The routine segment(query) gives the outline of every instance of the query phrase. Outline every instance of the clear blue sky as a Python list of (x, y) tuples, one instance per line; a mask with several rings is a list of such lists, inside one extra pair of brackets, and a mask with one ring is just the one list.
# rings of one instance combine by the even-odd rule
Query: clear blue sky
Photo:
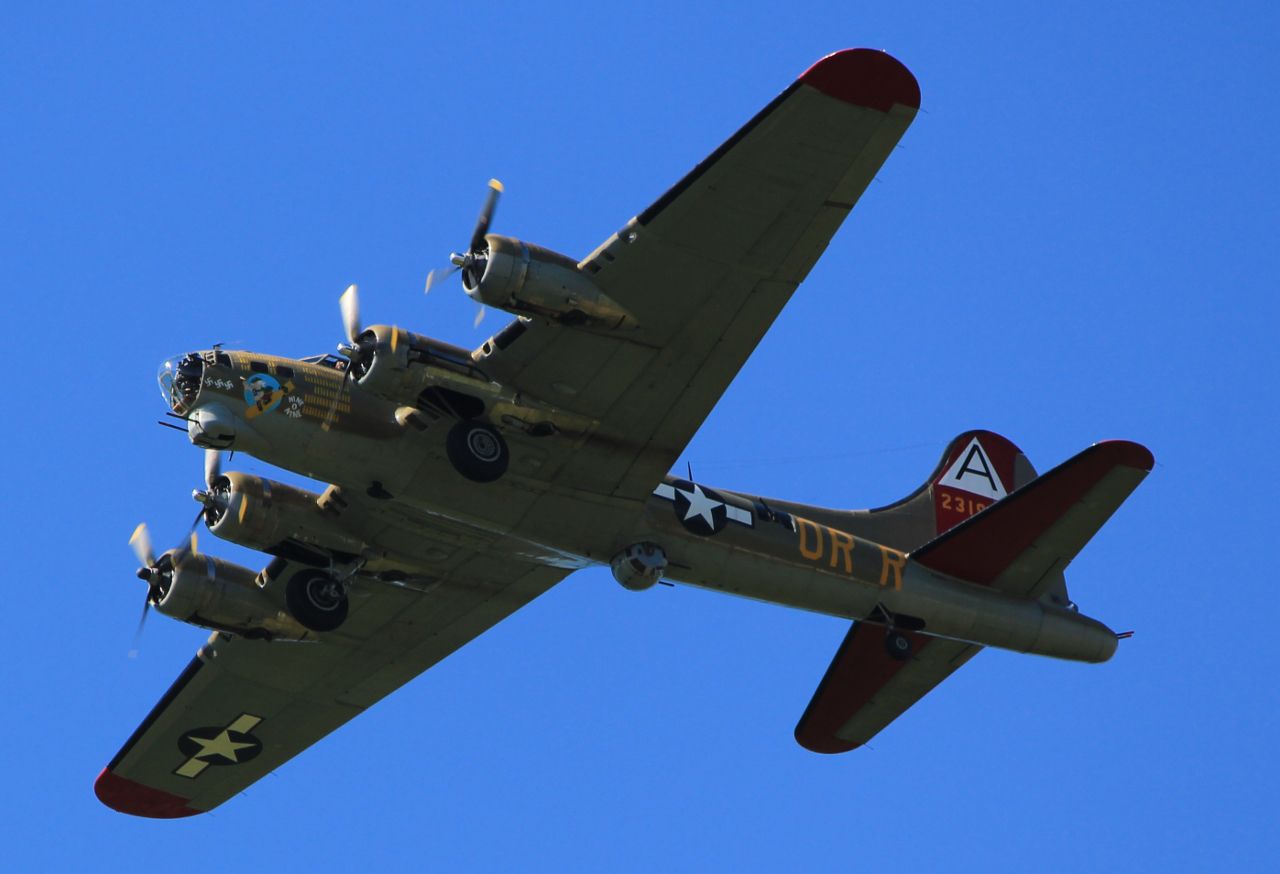
[[(7, 10), (0, 34), (0, 240), (7, 294), (1, 525), (7, 556), (0, 656), (5, 697), (0, 831), (9, 870), (152, 870), (164, 865), (344, 870), (363, 861), (387, 870), (863, 870), (886, 864), (928, 870), (1259, 870), (1277, 857), (1276, 651), (1277, 363), (1277, 17), (1271, 4), (1110, 3), (1059, 10), (1016, 4), (744, 3), (694, 11), (685, 3), (468, 5), (459, 13), (419, 5), (215, 4), (180, 13), (165, 5), (32, 4)], [(1067, 574), (1085, 611), (1136, 635), (1103, 667), (985, 652), (863, 751), (826, 758), (799, 749), (790, 733), (845, 629), (839, 621), (682, 588), (626, 593), (600, 570), (580, 574), (212, 815), (168, 823), (121, 817), (95, 801), (91, 781), (203, 641), (202, 631), (155, 616), (136, 660), (126, 657), (143, 594), (125, 541), (144, 518), (161, 542), (176, 541), (192, 516), (202, 460), (181, 435), (159, 428), (155, 367), (168, 354), (217, 342), (301, 357), (340, 340), (337, 294), (359, 281), (367, 320), (399, 323), (471, 347), (504, 321), (494, 312), (479, 332), (457, 286), (423, 299), (423, 277), (465, 241), (490, 176), (508, 185), (495, 228), (579, 257), (640, 210), (818, 57), (849, 45), (889, 49), (918, 75), (925, 111), (687, 452), (701, 481), (835, 506), (878, 506), (916, 486), (955, 432), (985, 426), (1007, 433), (1044, 469), (1100, 438), (1133, 438), (1153, 448), (1158, 467)], [(206, 536), (207, 548), (249, 564), (258, 560)]]

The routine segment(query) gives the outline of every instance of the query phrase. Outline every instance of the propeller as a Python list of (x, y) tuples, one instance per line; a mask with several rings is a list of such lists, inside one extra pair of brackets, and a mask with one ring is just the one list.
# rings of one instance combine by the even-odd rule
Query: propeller
[(230, 483), (221, 476), (221, 466), (222, 452), (214, 449), (205, 449), (204, 479), (206, 488), (202, 490), (198, 489), (192, 491), (192, 498), (203, 506), (191, 525), (192, 534), (202, 517), (210, 527), (217, 523), (226, 510), (230, 502)]
[(345, 335), (349, 345), (344, 353), (349, 355), (356, 343), (361, 330), (360, 308), (357, 285), (351, 283), (339, 298), (339, 302)]
[(221, 451), (214, 449), (206, 449), (205, 454), (205, 483), (209, 488), (213, 488), (214, 484), (221, 475)]
[(325, 431), (330, 429), (336, 409), (347, 388), (349, 380), (365, 373), (371, 363), (377, 339), (371, 332), (365, 333), (362, 329), (358, 288), (357, 284), (350, 284), (339, 298), (339, 303), (346, 342), (338, 345), (338, 352), (349, 361), (340, 384), (322, 426)]
[(143, 523), (138, 525), (130, 538), (129, 543), (142, 567), (150, 567), (156, 563), (151, 540), (147, 526)]
[(154, 554), (152, 542), (146, 523), (137, 525), (128, 542), (140, 564), (136, 574), (148, 587), (141, 616), (129, 654), (130, 659), (136, 657), (139, 643), (151, 606), (159, 603), (166, 595), (175, 570), (187, 557), (197, 554), (197, 542), (194, 528), (182, 546), (161, 555), (158, 559)]
[[(469, 243), (466, 253), (451, 253), (449, 259), (451, 267), (434, 269), (427, 276), (424, 293), (428, 294), (433, 288), (459, 271), (464, 271), (464, 277), (473, 287), (478, 282), (483, 273), (488, 254), (485, 239), (493, 219), (499, 197), (505, 191), (502, 183), (496, 179), (491, 179), (488, 184), (488, 190)], [(485, 315), (485, 307), (481, 303), (473, 325), (478, 327)]]

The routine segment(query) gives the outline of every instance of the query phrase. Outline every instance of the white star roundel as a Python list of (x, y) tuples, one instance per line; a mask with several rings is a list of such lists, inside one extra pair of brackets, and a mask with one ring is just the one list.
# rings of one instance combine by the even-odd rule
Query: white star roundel
[(751, 511), (726, 502), (723, 497), (713, 490), (685, 480), (677, 480), (672, 483), (664, 483), (655, 488), (654, 495), (673, 502), (676, 517), (687, 530), (702, 536), (707, 536), (719, 533), (729, 520), (748, 527), (753, 527), (753, 519)]
[(246, 713), (242, 713), (227, 726), (197, 728), (183, 734), (178, 741), (178, 748), (188, 758), (172, 773), (191, 779), (198, 777), (210, 766), (224, 766), (240, 764), (256, 757), (262, 751), (262, 742), (249, 732), (264, 720), (260, 717)]
[(699, 533), (714, 533), (723, 528), (726, 518), (724, 510), (726, 504), (706, 492), (697, 484), (689, 484), (687, 488), (678, 484), (676, 488), (676, 510), (685, 526)]

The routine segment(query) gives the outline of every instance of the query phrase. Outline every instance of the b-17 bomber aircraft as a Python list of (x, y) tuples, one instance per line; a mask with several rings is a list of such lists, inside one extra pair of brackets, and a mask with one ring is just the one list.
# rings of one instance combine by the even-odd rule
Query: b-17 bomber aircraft
[[(213, 809), (578, 570), (606, 564), (626, 589), (644, 590), (665, 579), (849, 619), (853, 623), (794, 731), (799, 744), (818, 753), (843, 753), (865, 743), (985, 646), (1087, 662), (1106, 662), (1117, 648), (1117, 634), (1077, 610), (1067, 593), (1063, 569), (1153, 467), (1152, 454), (1131, 441), (1100, 442), (1041, 476), (1013, 442), (986, 430), (956, 436), (925, 483), (898, 503), (873, 510), (833, 510), (718, 488), (667, 473), (911, 123), (920, 105), (919, 85), (904, 66), (883, 52), (855, 48), (823, 57), (679, 182), (580, 261), (489, 230), (501, 187), (494, 181), (467, 250), (450, 258), (467, 294), (483, 306), (510, 311), (516, 318), (471, 352), (388, 324), (363, 328), (354, 285), (339, 298), (346, 338), (336, 354), (299, 359), (213, 348), (166, 360), (159, 377), (164, 398), (207, 459), (199, 518), (214, 535), (271, 555), (258, 573), (218, 559), (189, 542), (155, 556), (143, 525), (133, 537), (149, 608), (214, 633), (96, 780), (95, 791), (106, 806), (142, 817), (179, 818)], [(222, 467), (227, 449), (329, 484), (320, 494)]]

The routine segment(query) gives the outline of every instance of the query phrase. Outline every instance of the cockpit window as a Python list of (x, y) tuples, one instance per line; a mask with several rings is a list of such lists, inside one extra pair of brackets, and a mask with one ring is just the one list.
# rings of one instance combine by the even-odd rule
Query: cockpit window
[(326, 367), (340, 371), (345, 371), (348, 364), (347, 360), (332, 354), (310, 356), (300, 359), (303, 363), (308, 363)]

